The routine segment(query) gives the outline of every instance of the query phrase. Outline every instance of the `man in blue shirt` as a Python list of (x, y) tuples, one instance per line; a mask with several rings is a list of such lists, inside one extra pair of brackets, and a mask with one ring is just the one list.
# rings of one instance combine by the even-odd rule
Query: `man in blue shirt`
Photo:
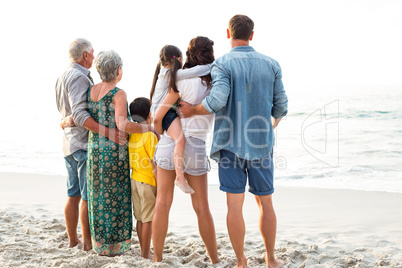
[(185, 117), (200, 114), (214, 113), (216, 117), (211, 150), (211, 157), (219, 162), (219, 171), (220, 189), (227, 193), (227, 204), (228, 208), (227, 225), (231, 242), (236, 255), (238, 267), (246, 267), (247, 263), (244, 254), (244, 247), (245, 225), (242, 213), (245, 188), (248, 180), (249, 190), (255, 197), (260, 210), (260, 229), (267, 253), (266, 262), (269, 267), (280, 267), (284, 265), (283, 261), (276, 259), (274, 255), (276, 232), (276, 215), (272, 204), (273, 182), (273, 158), (274, 135), (273, 130), (287, 113), (287, 98), (281, 79), (282, 75), (280, 66), (276, 61), (269, 57), (256, 52), (249, 44), (253, 37), (254, 22), (245, 15), (236, 15), (229, 22), (227, 36), (230, 40), (232, 50), (215, 61), (211, 68), (213, 83), (211, 94), (200, 104), (194, 107), (182, 101), (180, 110)]

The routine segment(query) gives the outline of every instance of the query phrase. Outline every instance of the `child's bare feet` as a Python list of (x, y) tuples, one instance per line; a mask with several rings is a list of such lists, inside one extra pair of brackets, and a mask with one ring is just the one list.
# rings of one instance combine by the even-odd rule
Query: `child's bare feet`
[(193, 189), (190, 186), (184, 176), (185, 175), (178, 175), (177, 177), (176, 175), (175, 185), (179, 187), (184, 193), (189, 194), (193, 194), (195, 193)]

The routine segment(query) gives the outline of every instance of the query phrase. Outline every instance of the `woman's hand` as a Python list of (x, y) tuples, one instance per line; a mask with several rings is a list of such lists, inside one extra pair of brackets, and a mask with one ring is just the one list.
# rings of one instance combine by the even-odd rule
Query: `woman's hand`
[(62, 119), (60, 123), (60, 127), (64, 130), (64, 128), (68, 127), (72, 127), (75, 126), (75, 123), (73, 119), (72, 115), (69, 115)]

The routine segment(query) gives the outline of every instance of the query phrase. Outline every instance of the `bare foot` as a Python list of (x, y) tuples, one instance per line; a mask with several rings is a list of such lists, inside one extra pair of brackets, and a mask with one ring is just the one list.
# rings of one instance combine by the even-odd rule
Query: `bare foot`
[(188, 194), (192, 194), (196, 193), (194, 191), (189, 185), (187, 181), (184, 177), (185, 176), (177, 176), (175, 181), (175, 185), (179, 187), (184, 193)]
[(155, 256), (154, 255), (153, 262), (153, 263), (160, 262), (162, 262), (162, 257), (158, 258)]
[(147, 258), (148, 259), (153, 260), (154, 258), (154, 254), (152, 253), (150, 253)]
[(211, 264), (216, 264), (220, 262), (220, 259), (218, 258), (213, 260), (211, 259), (210, 258)]
[(272, 268), (279, 268), (284, 266), (285, 264), (285, 262), (284, 261), (280, 259), (276, 259), (268, 261), (268, 260), (267, 256), (265, 259), (266, 261), (267, 267)]
[(92, 242), (90, 241), (88, 242), (84, 242), (83, 249), (85, 251), (90, 251), (92, 248)]
[(240, 260), (242, 261), (237, 261), (237, 266), (235, 267), (240, 268), (247, 268), (247, 260), (245, 256), (243, 255), (242, 259)]
[(69, 243), (69, 248), (72, 248), (76, 246), (82, 242), (78, 239), (73, 239), (75, 240), (70, 240)]
[(153, 260), (154, 256), (154, 255), (153, 251), (149, 251), (148, 253), (144, 254), (141, 252), (141, 257), (144, 257), (142, 258)]
[(152, 260), (154, 256), (154, 253), (151, 249), (149, 254), (151, 255), (149, 256)]

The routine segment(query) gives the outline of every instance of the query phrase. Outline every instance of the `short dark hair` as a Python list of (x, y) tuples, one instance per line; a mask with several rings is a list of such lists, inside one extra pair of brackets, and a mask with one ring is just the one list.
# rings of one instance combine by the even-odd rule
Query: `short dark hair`
[(135, 99), (130, 103), (129, 108), (132, 120), (137, 122), (140, 123), (146, 120), (147, 119), (150, 112), (151, 105), (151, 101), (148, 99), (144, 97), (140, 97)]
[(244, 40), (248, 41), (251, 35), (254, 28), (254, 23), (250, 18), (245, 15), (235, 15), (230, 19), (229, 24), (229, 30), (230, 34), (233, 39), (237, 39)]

